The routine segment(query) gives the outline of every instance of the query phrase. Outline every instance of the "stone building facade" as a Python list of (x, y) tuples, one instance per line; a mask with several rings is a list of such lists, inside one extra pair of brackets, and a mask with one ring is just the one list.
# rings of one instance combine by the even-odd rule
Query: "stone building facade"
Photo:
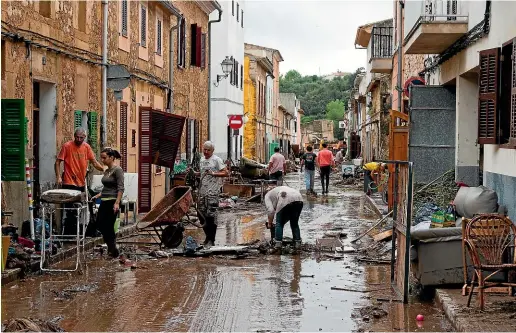
[[(2, 98), (24, 99), (27, 122), (27, 156), (33, 161), (35, 194), (54, 186), (55, 176), (53, 165), (62, 144), (73, 138), (74, 127), (85, 127), (88, 131), (88, 141), (98, 154), (103, 146), (117, 147), (125, 155), (121, 163), (127, 173), (137, 173), (139, 168), (139, 108), (144, 107), (173, 112), (193, 120), (197, 139), (187, 142), (187, 125), (183, 133), (181, 151), (184, 155), (194, 144), (207, 138), (208, 80), (208, 27), (209, 13), (217, 9), (219, 3), (210, 1), (171, 2), (165, 1), (110, 1), (108, 7), (108, 24), (107, 43), (108, 63), (123, 65), (131, 73), (130, 85), (123, 90), (121, 102), (116, 100), (113, 90), (107, 90), (107, 106), (106, 129), (102, 128), (102, 64), (103, 18), (102, 1), (3, 1), (2, 9)], [(14, 212), (13, 223), (19, 223), (28, 217), (28, 202), (25, 182), (2, 182), (3, 193), (11, 193), (4, 204), (6, 209)], [(151, 200), (153, 204), (165, 195), (165, 175), (161, 168), (153, 166), (150, 178), (152, 182)], [(197, 49), (191, 43), (201, 40), (200, 56), (191, 54)], [(172, 31), (172, 61), (170, 61), (170, 31)], [(107, 142), (101, 142), (102, 131), (106, 131)], [(171, 78), (173, 82), (171, 99), (169, 95)], [(171, 65), (173, 78), (169, 77)]]
[(244, 63), (244, 112), (248, 118), (247, 122), (244, 126), (244, 157), (252, 159), (264, 163), (268, 162), (266, 133), (267, 121), (267, 76), (272, 75), (273, 67), (271, 60), (266, 57), (255, 56), (251, 54), (245, 54)]

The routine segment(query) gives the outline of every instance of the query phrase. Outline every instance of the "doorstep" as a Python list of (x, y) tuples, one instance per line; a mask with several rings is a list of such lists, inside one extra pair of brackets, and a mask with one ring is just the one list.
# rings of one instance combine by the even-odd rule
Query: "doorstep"
[(436, 299), (441, 305), (449, 321), (450, 320), (456, 331), (465, 332), (516, 332), (516, 312), (505, 312), (500, 310), (500, 302), (516, 302), (516, 297), (507, 295), (491, 294), (485, 294), (485, 311), (481, 312), (478, 307), (477, 302), (478, 292), (472, 296), (471, 307), (467, 308), (467, 296), (462, 296), (462, 289), (436, 289)]
[[(72, 246), (51, 256), (49, 260), (50, 265), (53, 265), (65, 260), (71, 258), (75, 256), (77, 252), (76, 246)], [(14, 269), (7, 269), (2, 273), (1, 284), (2, 286), (15, 281), (19, 280), (22, 272), (20, 268), (16, 268)], [(119, 231), (116, 237), (122, 237), (130, 235), (136, 231), (136, 224), (130, 224), (126, 226), (121, 226)], [(104, 242), (102, 237), (95, 238), (91, 238), (86, 240), (84, 246), (84, 251), (88, 251), (97, 245), (103, 244)], [(40, 262), (38, 259), (37, 261), (33, 261), (29, 264), (31, 272), (36, 272), (40, 271)]]

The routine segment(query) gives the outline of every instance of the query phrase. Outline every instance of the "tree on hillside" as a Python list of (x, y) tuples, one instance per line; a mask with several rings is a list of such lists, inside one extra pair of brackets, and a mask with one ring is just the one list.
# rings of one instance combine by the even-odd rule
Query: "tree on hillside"
[(339, 128), (339, 121), (343, 120), (345, 109), (345, 105), (343, 101), (339, 100), (335, 100), (328, 103), (326, 107), (326, 119), (333, 120), (334, 124), (334, 137), (339, 140), (343, 139), (344, 134), (342, 129)]
[(287, 81), (293, 81), (302, 79), (302, 77), (300, 73), (298, 71), (294, 70), (291, 70), (287, 72), (283, 78)]
[(344, 102), (338, 99), (328, 103), (326, 106), (326, 119), (332, 120), (336, 120), (338, 121), (343, 120), (344, 112), (344, 106), (345, 108)]

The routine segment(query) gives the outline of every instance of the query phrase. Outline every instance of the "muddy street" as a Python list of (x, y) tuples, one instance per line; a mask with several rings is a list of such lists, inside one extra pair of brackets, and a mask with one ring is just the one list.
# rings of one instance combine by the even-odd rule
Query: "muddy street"
[[(234, 256), (213, 256), (206, 258), (175, 257), (137, 260), (136, 270), (91, 252), (87, 254), (87, 263), (83, 274), (47, 274), (33, 277), (2, 287), (2, 320), (16, 317), (57, 318), (61, 327), (67, 331), (366, 331), (446, 331), (452, 329), (441, 310), (433, 304), (412, 300), (409, 306), (387, 300), (396, 298), (390, 288), (390, 267), (386, 265), (368, 265), (357, 262), (355, 253), (347, 253), (337, 260), (316, 252), (297, 255), (277, 255), (259, 256), (236, 260)], [(313, 244), (330, 231), (339, 230), (349, 235), (342, 239), (345, 246), (351, 246), (349, 240), (369, 227), (378, 218), (361, 192), (356, 189), (340, 186), (330, 186), (330, 195), (305, 200), (300, 225), (303, 242)], [(264, 225), (266, 218), (263, 207), (258, 204), (246, 210), (224, 210), (220, 212), (217, 245), (233, 245), (269, 238), (269, 232)], [(286, 184), (296, 188), (304, 188), (302, 175), (294, 173), (286, 177)], [(191, 229), (186, 232), (201, 241), (203, 231)], [(418, 313), (424, 314), (426, 321), (418, 323), (415, 318)], [(285, 228), (285, 237), (292, 237), (288, 224)], [(321, 192), (319, 180), (316, 178), (316, 192)]]

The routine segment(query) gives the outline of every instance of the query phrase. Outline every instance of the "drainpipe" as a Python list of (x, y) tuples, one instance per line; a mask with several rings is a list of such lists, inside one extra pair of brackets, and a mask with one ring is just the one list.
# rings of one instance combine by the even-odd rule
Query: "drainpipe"
[(212, 92), (211, 83), (211, 79), (212, 77), (211, 72), (212, 48), (211, 27), (212, 23), (216, 23), (221, 22), (222, 14), (222, 9), (219, 4), (215, 2), (217, 7), (216, 9), (219, 15), (217, 20), (210, 20), (208, 23), (209, 54), (208, 55), (208, 120), (207, 124), (208, 140), (211, 140), (211, 125), (210, 127), (211, 119), (211, 90)]
[(397, 80), (398, 102), (398, 111), (401, 112), (402, 110), (402, 100), (403, 96), (402, 91), (402, 72), (403, 74), (402, 67), (402, 38), (403, 16), (403, 11), (404, 3), (400, 0), (398, 7), (398, 18), (399, 22), (398, 29), (398, 75)]
[(102, 56), (102, 125), (103, 129), (102, 134), (102, 148), (107, 144), (107, 64), (107, 46), (108, 24), (108, 0), (102, 0), (103, 18), (103, 33)]

